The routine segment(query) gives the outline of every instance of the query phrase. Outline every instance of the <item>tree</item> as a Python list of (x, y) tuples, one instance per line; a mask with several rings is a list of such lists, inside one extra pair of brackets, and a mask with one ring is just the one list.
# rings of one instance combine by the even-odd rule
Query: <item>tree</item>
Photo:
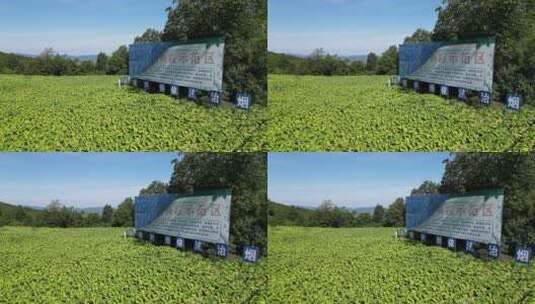
[(535, 72), (533, 68), (535, 60), (535, 1), (529, 0), (511, 0), (506, 2), (495, 0), (474, 0), (470, 1), (458, 0), (445, 0), (443, 5), (438, 9), (438, 18), (434, 30), (433, 39), (437, 41), (452, 41), (483, 36), (492, 36), (496, 38), (496, 45), (494, 61), (494, 75), (493, 96), (502, 97), (509, 91), (515, 90), (524, 95), (526, 103), (535, 104), (535, 87), (533, 83)]
[(168, 9), (168, 19), (162, 35), (162, 41), (179, 41), (211, 37), (222, 36), (225, 40), (224, 77), (224, 88), (233, 95), (240, 91), (247, 91), (253, 93), (256, 103), (266, 105), (267, 76), (267, 1), (263, 0), (193, 0), (183, 1), (173, 0), (173, 6)]
[(384, 207), (378, 204), (375, 208), (374, 210), (373, 217), (373, 222), (378, 223), (376, 224), (382, 225), (384, 220), (385, 212), (385, 211)]
[(351, 72), (351, 74), (362, 75), (360, 74), (365, 74), (366, 70), (366, 64), (363, 62), (357, 60), (352, 62), (351, 62), (350, 66)]
[(356, 226), (361, 227), (366, 227), (371, 225), (373, 221), (372, 215), (371, 215), (368, 213), (361, 213), (357, 215), (355, 221)]
[(368, 71), (374, 73), (376, 70), (378, 58), (376, 54), (372, 52), (370, 52), (367, 58), (366, 67)]
[(154, 181), (145, 188), (141, 189), (139, 193), (139, 196), (147, 196), (155, 194), (163, 194), (167, 193), (167, 189), (168, 185), (166, 183), (159, 181)]
[(423, 29), (419, 28), (410, 36), (405, 37), (404, 42), (405, 43), (428, 42), (432, 42), (433, 32)]
[(319, 205), (318, 210), (322, 212), (325, 211), (332, 211), (336, 209), (338, 207), (331, 201), (333, 200), (325, 200)]
[(46, 60), (46, 59), (50, 59), (50, 58), (54, 57), (55, 53), (52, 47), (47, 47), (40, 53), (39, 57)]
[(112, 55), (108, 62), (107, 74), (114, 75), (118, 74), (120, 75), (124, 75), (128, 74), (128, 68), (129, 54), (127, 46), (120, 46)]
[(389, 207), (386, 212), (385, 217), (385, 226), (390, 227), (405, 227), (405, 203), (403, 198), (397, 198)]
[(134, 40), (134, 43), (138, 43), (155, 42), (160, 42), (162, 33), (160, 31), (150, 28), (149, 28), (140, 36), (136, 36)]
[(97, 55), (96, 68), (97, 71), (105, 74), (108, 68), (108, 57), (104, 52), (103, 54), (102, 52)]
[(112, 226), (117, 227), (134, 227), (134, 202), (132, 198), (126, 198), (118, 207), (114, 214), (113, 218), (113, 222)]
[(79, 71), (83, 74), (92, 74), (95, 72), (96, 68), (95, 63), (91, 62), (93, 61), (86, 60), (88, 61), (83, 61), (80, 65)]
[(421, 184), (418, 188), (412, 189), (411, 194), (411, 196), (415, 195), (426, 194), (434, 194), (439, 193), (440, 185), (440, 184), (427, 180)]
[(111, 225), (113, 223), (114, 211), (113, 207), (111, 205), (107, 204), (103, 209), (102, 214), (102, 219), (103, 223), (107, 225)]
[(398, 51), (396, 46), (391, 46), (388, 50), (384, 52), (380, 58), (378, 59), (377, 64), (376, 71), (377, 69), (377, 74), (382, 75), (398, 75)]
[(240, 252), (244, 245), (255, 245), (265, 249), (267, 245), (267, 162), (266, 155), (261, 153), (185, 153), (180, 155), (174, 162), (174, 168), (168, 188), (168, 193), (193, 193), (204, 190), (215, 189), (232, 189), (230, 234), (231, 238), (230, 243)]

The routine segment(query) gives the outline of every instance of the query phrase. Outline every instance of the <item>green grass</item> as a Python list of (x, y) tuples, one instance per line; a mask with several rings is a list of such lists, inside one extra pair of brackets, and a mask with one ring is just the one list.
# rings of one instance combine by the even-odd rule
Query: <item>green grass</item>
[(376, 76), (331, 77), (269, 75), (269, 120), (267, 134), (269, 151), (460, 151), (530, 151), (535, 149), (535, 108), (526, 106), (519, 114), (503, 108), (478, 108), (466, 105), (456, 100), (447, 101), (438, 96), (408, 92), (395, 88), (389, 88), (386, 84), (388, 77)]
[(535, 303), (535, 267), (529, 268), (522, 266), (515, 266), (510, 262), (486, 262), (461, 253), (455, 253), (443, 248), (431, 247), (392, 238), (395, 229), (384, 228), (348, 229), (275, 227), (269, 229), (269, 303)]
[(170, 247), (159, 247), (132, 239), (123, 239), (123, 229), (106, 228), (96, 229), (49, 229), (15, 228), (0, 228), (0, 303), (240, 303), (255, 302), (267, 286), (267, 271), (265, 262), (254, 265), (245, 264), (237, 260), (211, 260), (189, 252), (185, 253)]
[(77, 76), (68, 77), (0, 75), (0, 151), (181, 151), (185, 152), (210, 151), (260, 151), (264, 145), (265, 110), (260, 107), (255, 107), (249, 112), (234, 109), (229, 106), (215, 109), (195, 104), (185, 100), (177, 101), (171, 97), (160, 94), (149, 94), (130, 88), (119, 89), (117, 85), (118, 76)]

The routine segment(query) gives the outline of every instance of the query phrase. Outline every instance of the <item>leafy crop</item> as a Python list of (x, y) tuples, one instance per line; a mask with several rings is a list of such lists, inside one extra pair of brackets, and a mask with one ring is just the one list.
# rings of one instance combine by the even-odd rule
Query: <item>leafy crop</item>
[(108, 228), (92, 229), (49, 229), (15, 228), (0, 228), (0, 303), (239, 303), (256, 302), (267, 287), (267, 270), (264, 261), (254, 265), (246, 264), (237, 260), (213, 260), (188, 252), (182, 252), (170, 247), (159, 247), (133, 239), (123, 239), (123, 229)]
[(255, 107), (249, 112), (228, 107), (214, 108), (205, 107), (185, 100), (177, 101), (173, 98), (162, 94), (149, 94), (136, 89), (128, 88), (119, 89), (117, 85), (117, 76), (79, 76), (61, 77), (0, 75), (0, 150), (5, 151), (181, 151), (185, 152), (212, 151), (222, 152), (231, 151), (259, 151), (264, 145), (264, 136), (265, 116), (263, 107)]
[(522, 266), (514, 266), (511, 261), (488, 262), (460, 253), (455, 253), (443, 248), (426, 246), (418, 243), (393, 239), (393, 228), (336, 229), (330, 228), (274, 227), (269, 230), (270, 247), (268, 303), (534, 303), (535, 269)]
[(408, 92), (386, 86), (387, 76), (328, 77), (269, 75), (269, 96), (267, 141), (270, 151), (482, 151), (532, 151), (535, 147), (535, 108), (527, 107), (517, 113), (505, 109), (468, 106), (456, 100), (447, 101), (438, 96)]

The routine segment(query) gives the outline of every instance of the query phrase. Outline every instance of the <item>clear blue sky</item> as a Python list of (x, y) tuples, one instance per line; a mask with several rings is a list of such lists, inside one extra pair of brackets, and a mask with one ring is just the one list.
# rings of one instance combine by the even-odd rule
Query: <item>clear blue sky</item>
[(167, 17), (165, 9), (171, 5), (171, 0), (0, 0), (0, 51), (28, 54), (38, 54), (46, 47), (52, 47), (61, 54), (78, 55), (91, 55), (103, 51), (110, 54), (121, 45), (132, 43), (135, 36), (140, 34), (150, 27), (162, 30), (165, 24)]
[(323, 48), (331, 54), (346, 55), (360, 55), (367, 54), (372, 51), (379, 54), (386, 50), (389, 46), (401, 44), (405, 36), (412, 34), (418, 28), (433, 30), (437, 16), (435, 9), (442, 4), (442, 0), (290, 0), (269, 0), (269, 43), (269, 50), (277, 52), (308, 55), (316, 48)]
[(339, 206), (352, 207), (372, 207), (378, 204), (389, 206), (397, 197), (407, 197), (412, 189), (417, 187), (425, 180), (440, 182), (444, 169), (443, 161), (451, 156), (447, 153), (300, 153), (270, 153), (268, 167), (268, 196), (273, 201), (289, 205), (316, 207), (324, 200), (330, 199)]
[(46, 206), (52, 199), (59, 199), (62, 204), (74, 207), (100, 207), (108, 203), (116, 207), (124, 198), (136, 196), (141, 189), (155, 180), (168, 182), (172, 172), (172, 166), (171, 161), (178, 156), (174, 153), (0, 153), (0, 201), (17, 205)]

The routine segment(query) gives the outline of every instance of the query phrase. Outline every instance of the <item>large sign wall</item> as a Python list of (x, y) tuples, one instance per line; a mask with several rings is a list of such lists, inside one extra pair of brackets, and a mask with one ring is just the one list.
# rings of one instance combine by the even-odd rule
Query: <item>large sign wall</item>
[(473, 41), (461, 42), (448, 44), (430, 43), (419, 43), (407, 44), (400, 46), (400, 76), (408, 79), (447, 86), (467, 89), (477, 91), (492, 92), (495, 45), (494, 39), (479, 39)]
[(407, 197), (407, 229), (413, 231), (441, 236), (467, 240), (488, 244), (493, 244), (500, 245), (501, 241), (502, 219), (503, 205), (504, 197), (503, 190), (493, 190), (459, 195), (435, 195)]
[(134, 63), (130, 76), (134, 78), (151, 81), (159, 83), (219, 92), (223, 91), (223, 72), (224, 50), (225, 45), (223, 38), (208, 39), (183, 43), (165, 44), (135, 44), (130, 47), (136, 51), (131, 53), (131, 59)]
[[(142, 197), (136, 198), (136, 219), (142, 218), (145, 225), (139, 227), (140, 230), (153, 233), (220, 244), (229, 244), (230, 217), (231, 195), (230, 190), (216, 190), (197, 194), (189, 196), (169, 195)], [(138, 227), (137, 221), (135, 226)]]

